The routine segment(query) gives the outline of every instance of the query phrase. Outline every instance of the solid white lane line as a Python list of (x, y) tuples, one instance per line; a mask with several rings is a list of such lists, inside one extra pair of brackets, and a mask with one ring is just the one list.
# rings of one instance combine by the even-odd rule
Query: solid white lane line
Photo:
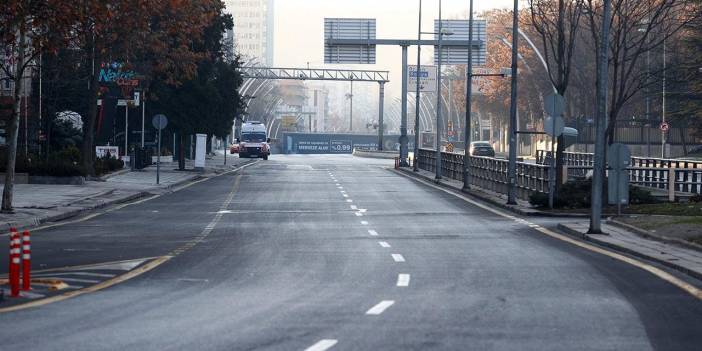
[(404, 257), (400, 254), (392, 254), (392, 258), (393, 258), (395, 262), (405, 262), (405, 261)]
[(397, 285), (399, 287), (405, 287), (409, 286), (410, 278), (410, 274), (398, 274)]
[(355, 205), (350, 205), (350, 208), (353, 210), (357, 210), (357, 206)]
[(384, 300), (379, 303), (371, 308), (365, 313), (368, 315), (378, 315), (382, 314), (385, 310), (394, 304), (396, 302), (393, 300)]
[(366, 221), (361, 221), (360, 223), (363, 225), (368, 225), (368, 222)]
[(377, 231), (373, 230), (368, 230), (368, 233), (372, 236), (378, 236), (378, 235)]
[(378, 242), (379, 245), (384, 248), (389, 248), (391, 247), (390, 244), (384, 241), (382, 241)]
[(337, 344), (338, 340), (334, 339), (322, 339), (313, 345), (304, 350), (307, 351), (323, 351), (327, 350)]

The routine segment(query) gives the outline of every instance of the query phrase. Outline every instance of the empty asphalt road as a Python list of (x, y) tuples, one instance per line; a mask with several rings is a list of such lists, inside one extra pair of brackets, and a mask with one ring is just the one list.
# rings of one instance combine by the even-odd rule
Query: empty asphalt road
[(505, 350), (702, 350), (702, 302), (676, 287), (643, 270), (541, 234), (527, 224), (475, 206), (456, 197), (384, 169), (390, 163), (347, 156), (274, 156), (236, 173), (224, 175), (163, 196), (83, 221), (43, 230), (34, 235), (35, 268), (52, 268), (164, 257), (164, 263), (140, 275), (110, 287), (35, 308), (0, 314), (0, 350)]

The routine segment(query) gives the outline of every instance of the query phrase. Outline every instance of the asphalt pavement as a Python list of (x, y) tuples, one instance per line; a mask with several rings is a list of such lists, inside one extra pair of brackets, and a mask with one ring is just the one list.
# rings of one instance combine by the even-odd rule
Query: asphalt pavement
[(15, 312), (0, 313), (0, 349), (15, 350), (451, 350), (699, 350), (702, 343), (702, 301), (642, 269), (542, 234), (524, 223), (472, 205), (464, 200), (384, 169), (393, 161), (334, 156), (276, 155), (236, 173), (225, 174), (177, 191), (81, 221), (37, 231), (32, 241), (35, 270), (91, 265), (119, 275), (100, 263), (166, 258), (163, 264), (124, 282), (65, 300)]

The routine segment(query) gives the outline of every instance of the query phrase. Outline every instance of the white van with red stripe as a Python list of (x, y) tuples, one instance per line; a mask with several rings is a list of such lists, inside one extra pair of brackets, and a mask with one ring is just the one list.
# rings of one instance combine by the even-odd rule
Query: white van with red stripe
[(241, 131), (241, 137), (237, 140), (239, 144), (238, 150), (240, 158), (260, 157), (267, 161), (270, 154), (270, 148), (269, 144), (270, 140), (267, 136), (266, 132), (266, 128), (264, 124), (260, 122), (251, 121), (249, 122), (244, 122)]

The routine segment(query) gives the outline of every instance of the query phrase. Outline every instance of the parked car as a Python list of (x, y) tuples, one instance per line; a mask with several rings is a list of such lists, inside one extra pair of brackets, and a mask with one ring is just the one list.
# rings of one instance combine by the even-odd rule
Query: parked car
[(495, 157), (495, 150), (488, 141), (475, 141), (470, 143), (469, 154), (472, 156), (480, 156)]

